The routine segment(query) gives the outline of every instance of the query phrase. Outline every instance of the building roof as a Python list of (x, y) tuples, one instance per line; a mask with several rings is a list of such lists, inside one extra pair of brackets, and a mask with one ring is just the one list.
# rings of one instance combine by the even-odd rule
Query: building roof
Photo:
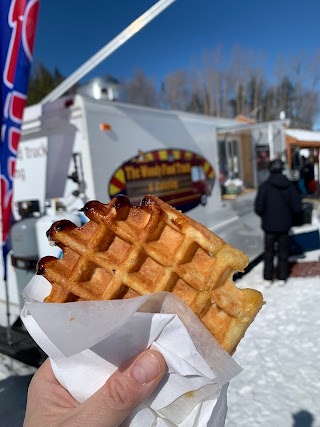
[(236, 122), (237, 121), (243, 123), (256, 123), (256, 120), (255, 120), (248, 116), (243, 114), (240, 114), (235, 117)]
[(288, 129), (285, 131), (286, 135), (298, 141), (305, 142), (319, 142), (320, 144), (320, 131), (315, 131), (299, 129)]

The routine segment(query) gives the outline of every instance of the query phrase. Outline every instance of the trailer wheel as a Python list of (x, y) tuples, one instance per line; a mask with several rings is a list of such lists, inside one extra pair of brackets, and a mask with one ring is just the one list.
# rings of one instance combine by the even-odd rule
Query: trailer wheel
[(207, 201), (207, 196), (206, 194), (202, 194), (200, 199), (200, 203), (204, 206), (206, 205)]

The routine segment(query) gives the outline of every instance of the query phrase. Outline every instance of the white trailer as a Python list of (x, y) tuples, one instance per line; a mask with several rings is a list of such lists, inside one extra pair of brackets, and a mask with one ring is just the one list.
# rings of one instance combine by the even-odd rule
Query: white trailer
[[(39, 201), (40, 215), (37, 230), (38, 254), (39, 258), (52, 252), (45, 235), (45, 227), (60, 216), (78, 217), (78, 210), (88, 200), (96, 199), (106, 203), (117, 193), (127, 194), (132, 202), (137, 203), (146, 194), (153, 193), (208, 227), (229, 243), (245, 252), (252, 261), (262, 253), (263, 245), (259, 219), (253, 212), (254, 189), (248, 191), (232, 200), (226, 200), (222, 197), (219, 179), (220, 169), (218, 154), (218, 133), (242, 128), (235, 120), (216, 118), (176, 111), (168, 111), (114, 102), (104, 99), (96, 99), (78, 94), (72, 97), (64, 97), (55, 101), (26, 108), (24, 118), (17, 162), (14, 187), (15, 217), (19, 219), (17, 204), (26, 201)], [(10, 265), (8, 282), (11, 303), (18, 305), (19, 286), (16, 282), (15, 270)], [(66, 208), (66, 212), (58, 213), (44, 207), (49, 204), (53, 207), (58, 199)], [(254, 161), (249, 162), (239, 142), (239, 161), (244, 160), (254, 169)], [(0, 300), (5, 301), (4, 286), (0, 286)], [(246, 144), (253, 153), (251, 144), (247, 137)]]
[[(244, 215), (252, 218), (247, 222), (235, 210), (239, 203), (222, 200), (219, 182), (219, 162), (217, 148), (217, 131), (225, 127), (237, 126), (234, 120), (215, 118), (175, 111), (160, 110), (76, 95), (70, 99), (65, 97), (42, 106), (38, 105), (26, 109), (16, 171), (15, 186), (15, 202), (26, 200), (38, 200), (43, 210), (45, 200), (60, 198), (69, 210), (80, 208), (88, 199), (97, 199), (106, 203), (117, 193), (125, 193), (135, 202), (149, 192), (157, 195), (183, 211), (212, 230), (218, 232), (223, 238), (246, 252), (252, 260), (261, 250), (259, 223), (253, 212), (251, 203), (254, 193), (245, 196), (247, 209)], [(249, 246), (242, 236), (254, 234)]]

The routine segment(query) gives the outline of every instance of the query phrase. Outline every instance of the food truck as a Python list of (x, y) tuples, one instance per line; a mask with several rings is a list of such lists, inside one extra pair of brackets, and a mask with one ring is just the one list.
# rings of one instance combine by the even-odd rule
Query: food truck
[[(126, 194), (135, 205), (147, 194), (154, 194), (207, 227), (229, 243), (247, 253), (251, 261), (262, 253), (263, 243), (259, 218), (253, 212), (254, 189), (257, 183), (255, 157), (255, 133), (258, 128), (260, 133), (268, 124), (245, 125), (234, 120), (206, 116), (178, 111), (164, 110), (111, 101), (107, 97), (96, 99), (91, 96), (78, 93), (73, 96), (62, 97), (52, 102), (30, 106), (25, 110), (15, 172), (13, 213), (16, 221), (11, 234), (17, 239), (13, 241), (13, 252), (8, 259), (8, 281), (11, 301), (22, 303), (20, 293), (34, 271), (37, 259), (48, 254), (60, 256), (59, 250), (49, 245), (45, 232), (56, 219), (67, 218), (79, 225), (85, 220), (78, 211), (89, 200), (96, 199), (106, 204), (115, 194)], [(242, 191), (235, 195), (224, 194), (221, 173), (222, 169), (243, 182)], [(15, 244), (19, 245), (18, 251), (20, 255), (22, 230), (32, 227), (28, 233), (23, 256), (15, 254)], [(24, 218), (22, 206), (34, 207), (33, 219)], [(0, 287), (0, 300), (5, 300), (4, 287)], [(17, 233), (15, 227), (21, 227)]]

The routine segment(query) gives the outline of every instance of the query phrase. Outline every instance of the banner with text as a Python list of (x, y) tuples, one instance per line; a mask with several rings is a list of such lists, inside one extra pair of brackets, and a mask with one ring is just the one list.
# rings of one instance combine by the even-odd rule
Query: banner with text
[(33, 53), (34, 39), (39, 7), (39, 0), (2, 0), (0, 11), (0, 63), (2, 80), (1, 85), (1, 144), (0, 148), (1, 196), (2, 238), (3, 255), (5, 261), (9, 248), (8, 238), (12, 219), (12, 203), (13, 183), (18, 146), (20, 138), (20, 130), (23, 117), (23, 113), (26, 102), (30, 71)]

